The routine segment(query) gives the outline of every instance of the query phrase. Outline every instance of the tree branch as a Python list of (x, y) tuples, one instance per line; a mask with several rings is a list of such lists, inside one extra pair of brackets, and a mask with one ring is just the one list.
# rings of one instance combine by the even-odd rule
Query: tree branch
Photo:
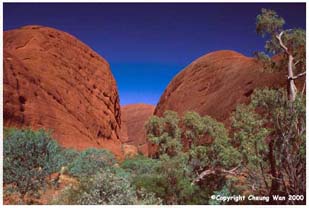
[(235, 171), (241, 166), (239, 165), (229, 170), (226, 170), (222, 168), (210, 169), (208, 169), (204, 171), (195, 179), (194, 180), (191, 184), (192, 185), (193, 185), (204, 179), (206, 176), (214, 174), (218, 174), (222, 173), (228, 175), (237, 175), (237, 173)]
[(295, 62), (294, 65), (295, 67), (299, 62), (300, 64), (300, 60), (299, 60)]
[(278, 40), (280, 45), (285, 51), (286, 53), (290, 55), (290, 54), (287, 47), (285, 46), (282, 40), (282, 36), (284, 33), (284, 31), (280, 32), (280, 34), (275, 36)]
[(306, 71), (301, 73), (300, 73), (297, 75), (292, 77), (288, 77), (289, 80), (294, 80), (299, 78), (305, 75), (306, 75)]

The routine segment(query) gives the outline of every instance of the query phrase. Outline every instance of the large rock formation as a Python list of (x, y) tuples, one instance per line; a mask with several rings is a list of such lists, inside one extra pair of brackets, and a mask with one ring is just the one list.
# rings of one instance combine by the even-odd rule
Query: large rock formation
[(137, 151), (143, 153), (144, 155), (148, 155), (148, 143), (146, 139), (146, 135), (144, 125), (151, 115), (152, 117), (155, 107), (156, 106), (144, 104), (130, 104), (132, 105), (128, 105), (121, 107), (121, 118), (122, 122), (121, 131), (121, 135), (120, 137), (123, 143), (136, 146), (137, 147)]
[(231, 113), (239, 103), (248, 103), (251, 95), (255, 88), (266, 87), (273, 87), (284, 86), (285, 80), (282, 73), (270, 73), (262, 72), (262, 66), (255, 59), (247, 57), (236, 52), (227, 50), (221, 51), (213, 52), (199, 58), (179, 73), (170, 83), (161, 97), (154, 114), (162, 116), (165, 110), (172, 110), (176, 111), (182, 115), (186, 111), (195, 111), (203, 115), (208, 115), (227, 124)]
[(112, 151), (118, 156), (122, 155), (121, 142), (119, 138), (120, 124), (121, 124), (119, 99), (116, 84), (108, 63), (95, 52), (76, 38), (64, 32), (52, 28), (37, 26), (28, 26), (4, 32), (4, 127), (23, 127), (52, 129), (54, 138), (63, 146), (81, 150), (90, 147), (106, 148)]

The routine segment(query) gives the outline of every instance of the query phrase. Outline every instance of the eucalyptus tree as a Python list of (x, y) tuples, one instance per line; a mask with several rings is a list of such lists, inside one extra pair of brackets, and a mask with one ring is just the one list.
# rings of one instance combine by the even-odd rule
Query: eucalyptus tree
[[(260, 14), (256, 17), (256, 29), (257, 33), (263, 37), (267, 36), (270, 39), (266, 41), (265, 48), (267, 52), (272, 54), (279, 55), (283, 57), (283, 63), (287, 65), (287, 72), (288, 90), (289, 100), (294, 102), (297, 94), (298, 90), (295, 84), (295, 80), (305, 75), (306, 73), (306, 35), (304, 29), (298, 28), (284, 29), (285, 20), (276, 13), (275, 11), (267, 9), (262, 9)], [(265, 61), (270, 61), (269, 57), (264, 53), (258, 53), (258, 58), (261, 58)], [(305, 83), (301, 92), (304, 93)]]

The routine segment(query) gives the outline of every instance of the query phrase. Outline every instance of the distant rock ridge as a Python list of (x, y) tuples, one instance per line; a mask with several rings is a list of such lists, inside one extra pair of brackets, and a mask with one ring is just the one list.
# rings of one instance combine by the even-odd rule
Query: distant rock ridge
[(118, 93), (115, 79), (112, 74), (108, 63), (93, 50), (73, 36), (65, 32), (44, 26), (31, 25), (17, 29), (6, 31), (4, 33), (4, 126), (21, 128), (28, 127), (33, 129), (44, 128), (53, 130), (53, 136), (63, 146), (80, 150), (91, 147), (104, 148), (108, 149), (118, 156), (122, 155), (122, 144), (119, 137), (121, 121), (121, 116)]
[(153, 114), (155, 107), (155, 106), (147, 104), (129, 104), (131, 105), (126, 105), (121, 107), (121, 121), (122, 119), (121, 132), (120, 137), (123, 143), (131, 145), (137, 147), (137, 151), (145, 155), (148, 155), (149, 151), (149, 143), (146, 138), (146, 134), (144, 126), (147, 121)]

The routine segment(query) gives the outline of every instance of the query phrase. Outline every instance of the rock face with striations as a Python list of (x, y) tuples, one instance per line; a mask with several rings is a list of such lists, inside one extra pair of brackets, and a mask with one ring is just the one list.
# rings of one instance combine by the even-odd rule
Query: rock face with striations
[(164, 93), (161, 97), (154, 114), (160, 116), (167, 110), (172, 110), (182, 114), (186, 111), (195, 111), (202, 115), (208, 115), (218, 120), (227, 124), (231, 113), (239, 103), (248, 103), (251, 95), (254, 89), (264, 87), (275, 87), (284, 86), (285, 82), (283, 73), (270, 73), (262, 72), (262, 65), (255, 60), (233, 51), (224, 50), (222, 51), (213, 52), (199, 58), (192, 63), (178, 74), (169, 84)]
[(52, 129), (54, 138), (63, 146), (80, 150), (91, 147), (104, 148), (111, 150), (118, 156), (122, 155), (121, 142), (119, 138), (120, 125), (121, 125), (119, 100), (116, 83), (107, 62), (85, 44), (67, 33), (51, 28), (39, 26), (28, 26), (4, 32), (4, 127), (23, 127)]
[(148, 155), (148, 147), (149, 145), (146, 139), (146, 134), (144, 126), (149, 117), (152, 116), (155, 108), (155, 106), (146, 104), (129, 104), (131, 105), (126, 105), (121, 107), (121, 118), (122, 122), (120, 138), (121, 138), (122, 142), (137, 147), (137, 151), (143, 153), (144, 155)]

